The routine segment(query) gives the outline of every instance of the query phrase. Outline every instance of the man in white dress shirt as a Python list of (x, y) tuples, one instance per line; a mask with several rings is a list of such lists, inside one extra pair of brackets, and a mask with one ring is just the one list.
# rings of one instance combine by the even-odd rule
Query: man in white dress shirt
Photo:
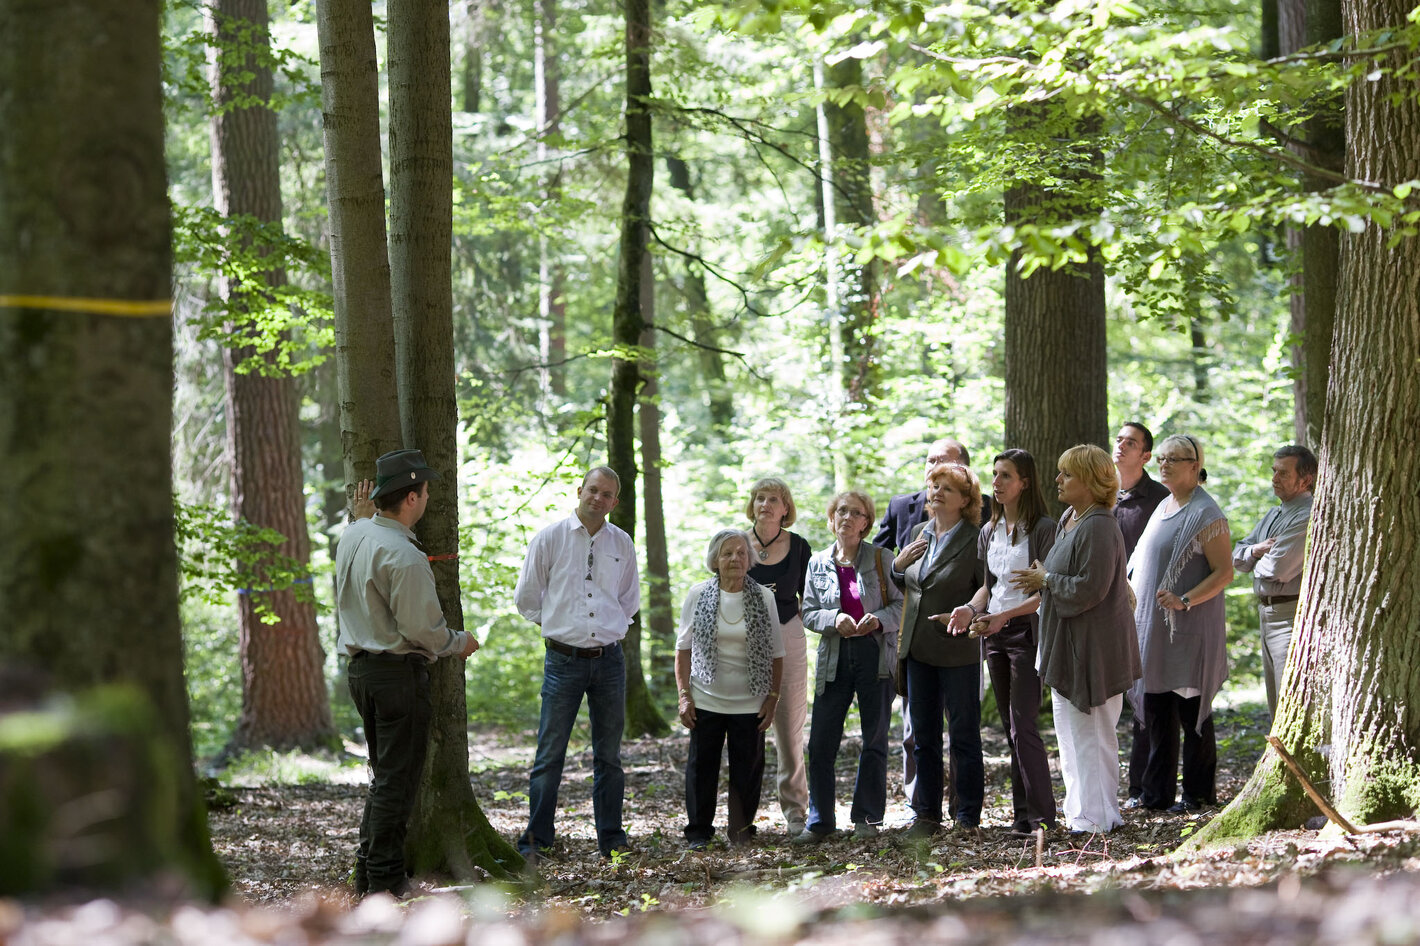
[(620, 483), (617, 474), (606, 466), (589, 470), (577, 492), (578, 504), (575, 513), (542, 529), (531, 542), (515, 591), (515, 606), (524, 617), (541, 627), (546, 649), (537, 747), (529, 785), (530, 821), (518, 841), (519, 850), (533, 863), (551, 853), (555, 839), (554, 820), (568, 741), (585, 694), (588, 705), (594, 762), (593, 803), (598, 849), (605, 858), (628, 847), (622, 824), (624, 777), (620, 759), (625, 710), (625, 667), (621, 642), (639, 607), (639, 576), (634, 546), (628, 534), (605, 519), (618, 502)]

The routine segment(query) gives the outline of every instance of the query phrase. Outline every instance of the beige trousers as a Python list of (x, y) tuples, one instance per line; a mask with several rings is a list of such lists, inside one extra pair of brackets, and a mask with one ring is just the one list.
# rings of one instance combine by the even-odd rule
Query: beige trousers
[(779, 700), (773, 726), (778, 763), (777, 791), (781, 810), (786, 822), (803, 824), (806, 819), (808, 796), (804, 755), (804, 732), (807, 715), (807, 696), (808, 680), (806, 638), (801, 618), (796, 616), (782, 627), (782, 637), (785, 650)]

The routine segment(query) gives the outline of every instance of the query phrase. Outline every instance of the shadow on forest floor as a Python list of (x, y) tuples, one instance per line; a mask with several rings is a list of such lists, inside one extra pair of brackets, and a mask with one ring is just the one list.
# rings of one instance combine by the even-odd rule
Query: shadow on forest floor
[[(430, 894), (403, 907), (377, 896), (356, 907), (345, 883), (355, 843), (364, 786), (323, 782), (233, 788), (234, 803), (211, 813), (214, 843), (234, 882), (234, 911), (188, 911), (192, 931), (206, 937), (111, 938), (111, 942), (314, 942), (519, 944), (584, 942), (655, 943), (915, 942), (921, 940), (970, 943), (1105, 942), (1349, 942), (1420, 943), (1420, 838), (1399, 836), (1324, 837), (1307, 830), (1275, 832), (1242, 845), (1181, 859), (1170, 856), (1217, 808), (1190, 817), (1129, 810), (1124, 827), (1106, 836), (1048, 835), (1037, 866), (1035, 841), (1012, 838), (1008, 759), (1001, 731), (989, 727), (985, 732), (987, 803), (981, 836), (943, 835), (928, 843), (910, 841), (900, 829), (910, 815), (901, 798), (901, 748), (890, 760), (890, 808), (884, 833), (873, 839), (838, 838), (808, 849), (788, 845), (774, 792), (773, 752), (769, 752), (758, 838), (750, 846), (689, 851), (680, 837), (685, 735), (626, 743), (623, 759), (627, 774), (626, 825), (634, 851), (612, 863), (598, 858), (591, 828), (591, 760), (584, 736), (574, 735), (563, 783), (557, 858), (542, 865), (539, 884), (513, 892), (488, 885), (438, 890), (438, 878), (423, 878)], [(471, 736), (475, 791), (492, 825), (513, 838), (526, 823), (526, 781), (533, 735), (502, 731)], [(1219, 712), (1219, 796), (1225, 804), (1242, 787), (1261, 749), (1266, 713), (1251, 706)], [(839, 759), (839, 801), (849, 799), (859, 744), (855, 738), (845, 740)], [(1052, 732), (1045, 731), (1058, 798), (1062, 797)], [(73, 942), (22, 935), (13, 942)], [(0, 909), (0, 942), (6, 942), (5, 910)], [(23, 921), (11, 933), (37, 930)]]

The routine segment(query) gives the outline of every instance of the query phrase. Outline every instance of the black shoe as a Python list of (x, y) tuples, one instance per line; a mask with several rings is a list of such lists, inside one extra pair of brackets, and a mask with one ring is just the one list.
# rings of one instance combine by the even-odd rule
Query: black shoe
[(701, 851), (709, 847), (712, 839), (706, 838), (687, 839), (687, 846), (690, 850)]
[(1185, 798), (1166, 809), (1167, 813), (1177, 815), (1197, 812), (1202, 810), (1203, 805), (1193, 799)]

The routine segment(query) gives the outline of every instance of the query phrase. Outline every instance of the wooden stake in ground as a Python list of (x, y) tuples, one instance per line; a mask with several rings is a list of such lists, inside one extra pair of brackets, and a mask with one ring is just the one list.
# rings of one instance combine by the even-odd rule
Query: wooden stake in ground
[(1307, 794), (1327, 818), (1349, 834), (1368, 833), (1378, 833), (1392, 830), (1411, 831), (1420, 831), (1420, 822), (1412, 821), (1392, 821), (1360, 826), (1353, 825), (1332, 806), (1311, 783), (1298, 764), (1283, 746), (1279, 738), (1274, 735), (1268, 735), (1267, 740), (1299, 782)]

